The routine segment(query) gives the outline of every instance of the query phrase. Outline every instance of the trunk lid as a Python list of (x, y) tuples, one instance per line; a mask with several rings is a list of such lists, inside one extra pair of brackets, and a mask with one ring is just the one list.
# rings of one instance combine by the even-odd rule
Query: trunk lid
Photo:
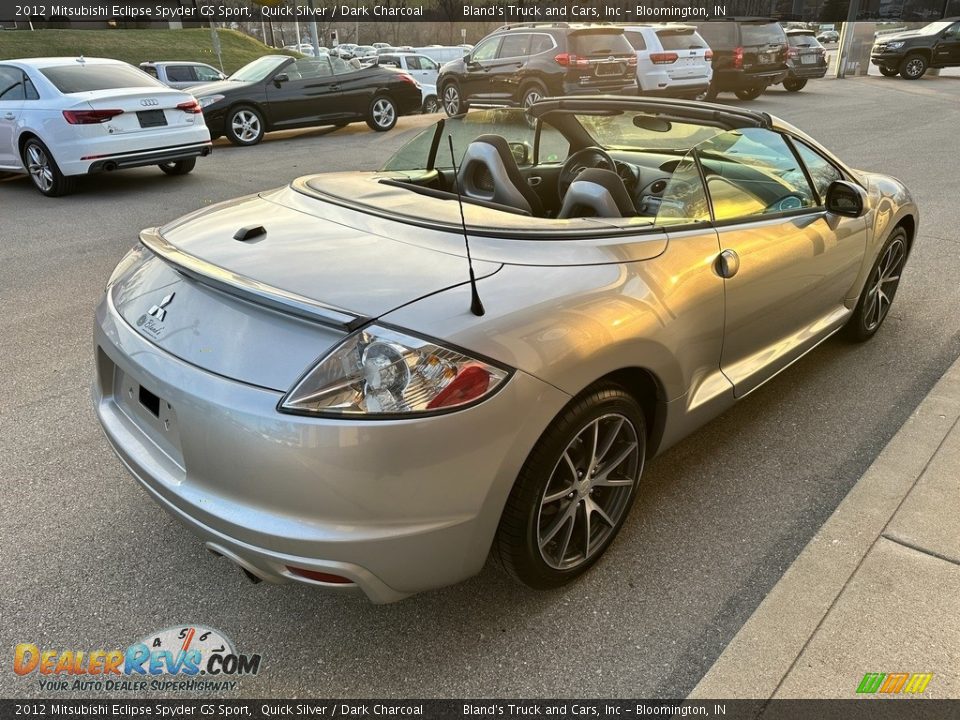
[[(204, 209), (142, 237), (153, 247), (158, 243), (168, 246), (163, 259), (142, 246), (111, 288), (111, 299), (119, 314), (145, 338), (184, 361), (225, 377), (284, 392), (318, 359), (359, 324), (423, 297), (467, 281), (467, 262), (455, 255), (407, 244), (275, 204), (257, 195)], [(501, 265), (481, 261), (474, 264), (478, 279), (495, 272)], [(248, 240), (233, 238), (245, 227)]]
[(101, 90), (71, 94), (71, 98), (77, 101), (74, 110), (118, 110), (123, 111), (101, 125), (110, 135), (134, 134), (144, 132), (176, 131), (203, 121), (200, 113), (186, 111), (177, 105), (195, 103), (195, 98), (190, 94), (163, 88), (137, 88)]

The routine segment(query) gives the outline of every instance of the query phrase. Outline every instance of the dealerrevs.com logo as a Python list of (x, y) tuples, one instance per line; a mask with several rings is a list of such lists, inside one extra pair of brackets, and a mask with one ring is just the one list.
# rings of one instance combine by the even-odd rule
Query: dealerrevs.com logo
[(256, 675), (260, 671), (261, 656), (257, 654), (242, 654), (237, 652), (232, 642), (219, 631), (198, 625), (187, 625), (168, 628), (152, 634), (124, 649), (101, 649), (83, 650), (43, 649), (32, 643), (20, 643), (15, 647), (13, 669), (16, 674), (24, 677), (37, 676), (40, 689), (46, 691), (201, 691), (234, 690), (240, 685), (235, 677)]

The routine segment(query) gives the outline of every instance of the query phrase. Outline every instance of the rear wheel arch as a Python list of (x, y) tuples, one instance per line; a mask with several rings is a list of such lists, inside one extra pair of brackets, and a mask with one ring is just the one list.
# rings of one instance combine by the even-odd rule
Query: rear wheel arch
[(643, 410), (646, 422), (647, 436), (647, 458), (655, 454), (663, 434), (666, 418), (666, 400), (667, 394), (660, 378), (653, 372), (646, 368), (636, 366), (618, 369), (598, 378), (577, 395), (581, 395), (595, 387), (610, 383), (618, 385), (631, 395), (640, 405)]

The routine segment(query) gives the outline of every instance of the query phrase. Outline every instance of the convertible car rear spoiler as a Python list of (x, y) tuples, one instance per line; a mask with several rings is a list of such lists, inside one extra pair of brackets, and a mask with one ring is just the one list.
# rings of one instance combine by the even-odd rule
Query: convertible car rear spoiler
[(288, 292), (218, 266), (181, 250), (166, 240), (155, 227), (142, 230), (139, 236), (141, 243), (158, 257), (182, 274), (198, 282), (244, 300), (346, 332), (350, 332), (368, 323), (371, 319), (344, 310), (326, 305), (298, 294)]
[(720, 105), (687, 100), (644, 97), (616, 96), (598, 96), (594, 97), (550, 98), (539, 101), (528, 109), (528, 114), (538, 118), (553, 112), (575, 112), (594, 113), (599, 110), (630, 112), (644, 112), (679, 120), (687, 119), (731, 130), (752, 127), (770, 129), (774, 122), (769, 114)]

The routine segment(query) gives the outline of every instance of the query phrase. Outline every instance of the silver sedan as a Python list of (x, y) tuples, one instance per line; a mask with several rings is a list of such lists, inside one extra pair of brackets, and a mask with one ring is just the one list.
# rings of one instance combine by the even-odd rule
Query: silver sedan
[(693, 102), (611, 97), (544, 100), (525, 110), (483, 110), (440, 120), (407, 143), (380, 171), (307, 176), (283, 187), (199, 211), (141, 235), (139, 244), (117, 265), (97, 312), (95, 402), (100, 423), (119, 457), (157, 503), (254, 580), (302, 582), (387, 602), (473, 576), (492, 552), (511, 575), (534, 588), (555, 587), (578, 577), (603, 555), (627, 518), (647, 461), (742, 398), (836, 332), (858, 342), (874, 336), (887, 316), (918, 229), (918, 210), (907, 189), (894, 178), (850, 168), (803, 132), (767, 114)]

